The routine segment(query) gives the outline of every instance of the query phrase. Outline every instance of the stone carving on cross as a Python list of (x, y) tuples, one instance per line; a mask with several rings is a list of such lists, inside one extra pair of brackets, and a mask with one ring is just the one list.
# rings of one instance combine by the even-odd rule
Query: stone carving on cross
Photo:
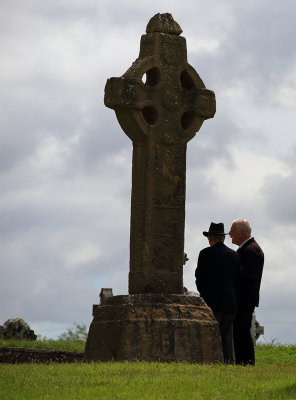
[(183, 294), (183, 285), (184, 234), (185, 210), (186, 157), (187, 142), (193, 138), (205, 119), (212, 118), (216, 111), (215, 93), (207, 89), (195, 69), (187, 63), (186, 39), (181, 36), (182, 30), (170, 14), (156, 14), (149, 22), (146, 29), (146, 34), (142, 36), (139, 56), (129, 69), (120, 77), (108, 79), (105, 89), (105, 105), (115, 110), (117, 118), (122, 128), (133, 143), (133, 156), (130, 252), (129, 293), (170, 293)]

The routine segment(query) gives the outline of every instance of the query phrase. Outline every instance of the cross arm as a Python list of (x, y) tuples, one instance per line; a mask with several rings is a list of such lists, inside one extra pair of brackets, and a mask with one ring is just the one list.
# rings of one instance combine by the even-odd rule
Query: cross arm
[(105, 91), (104, 103), (107, 107), (115, 110), (119, 108), (127, 108), (140, 109), (146, 105), (147, 94), (143, 87), (143, 83), (138, 80), (140, 79), (134, 78), (118, 77), (114, 77), (107, 80)]
[(216, 110), (216, 104), (215, 93), (212, 91), (208, 89), (204, 88), (196, 88), (194, 92), (193, 99), (193, 103), (195, 106), (195, 114), (204, 119), (206, 119), (213, 118), (215, 114)]

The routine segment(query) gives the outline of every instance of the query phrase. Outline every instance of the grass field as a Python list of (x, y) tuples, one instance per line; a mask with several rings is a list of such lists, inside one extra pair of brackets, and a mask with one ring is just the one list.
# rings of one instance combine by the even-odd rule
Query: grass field
[(22, 340), (8, 340), (0, 339), (0, 346), (32, 348), (37, 349), (42, 349), (62, 351), (71, 351), (84, 352), (85, 344), (84, 342), (79, 340), (71, 342), (72, 341), (56, 340), (45, 340), (47, 341), (39, 340), (34, 341)]
[[(142, 362), (130, 363), (126, 362), (94, 363), (35, 365), (30, 364), (8, 365), (0, 365), (0, 398), (5, 400), (42, 399), (66, 400), (71, 399), (79, 400), (108, 399), (147, 399), (151, 400), (172, 399), (238, 400), (243, 399), (253, 400), (276, 399), (296, 399), (296, 346), (284, 346), (260, 345), (256, 348), (256, 365), (248, 367), (224, 365), (203, 365), (179, 363), (146, 363)], [(80, 350), (76, 349), (70, 349), (74, 351)]]

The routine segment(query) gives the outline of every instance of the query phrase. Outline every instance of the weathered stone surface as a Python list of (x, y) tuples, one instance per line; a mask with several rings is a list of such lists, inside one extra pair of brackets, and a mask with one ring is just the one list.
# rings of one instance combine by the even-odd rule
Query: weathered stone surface
[(177, 361), (200, 362), (208, 363), (217, 362), (223, 362), (219, 327), (210, 309), (200, 297), (194, 296), (159, 294), (144, 294), (140, 295), (115, 296), (107, 298), (103, 305), (94, 306), (93, 314), (94, 318), (91, 324), (85, 350), (86, 359), (91, 361), (130, 360), (160, 361), (164, 362)]
[(113, 292), (112, 288), (102, 288), (100, 294), (100, 304), (103, 304), (108, 298), (113, 296)]
[(146, 293), (183, 293), (184, 230), (185, 214), (186, 158), (187, 142), (193, 138), (205, 119), (214, 117), (216, 108), (215, 93), (207, 89), (196, 71), (187, 62), (186, 39), (180, 36), (182, 30), (171, 14), (156, 14), (149, 22), (146, 30), (147, 34), (142, 36), (139, 56), (129, 69), (120, 77), (108, 79), (105, 89), (105, 105), (115, 110), (117, 118), (122, 128), (133, 143), (133, 162), (131, 214), (129, 294)]
[(24, 339), (31, 340), (36, 340), (37, 338), (33, 330), (30, 329), (30, 327), (23, 319), (19, 318), (11, 318), (6, 321), (3, 326), (0, 326), (0, 338), (3, 339), (15, 339), (20, 340)]
[(96, 361), (123, 360), (168, 361), (181, 361), (210, 363), (223, 361), (221, 341), (219, 327), (210, 309), (199, 296), (183, 296), (184, 233), (185, 213), (186, 158), (187, 142), (193, 138), (205, 119), (214, 117), (216, 106), (214, 93), (206, 88), (196, 71), (187, 62), (186, 39), (180, 36), (182, 30), (169, 14), (157, 14), (149, 22), (146, 30), (147, 34), (142, 36), (139, 56), (122, 77), (108, 79), (105, 89), (105, 105), (115, 110), (117, 118), (122, 128), (133, 143), (133, 156), (130, 249), (129, 296), (106, 297), (99, 306), (94, 306), (93, 318), (86, 343), (86, 359)]
[(178, 23), (174, 20), (171, 14), (167, 13), (162, 14), (158, 13), (153, 17), (149, 21), (146, 29), (146, 33), (152, 33), (159, 32), (171, 34), (180, 35), (182, 32), (182, 30)]
[(255, 311), (253, 314), (251, 328), (251, 334), (253, 341), (254, 345), (256, 345), (256, 341), (259, 339), (260, 335), (263, 335), (264, 333), (264, 326), (261, 326), (259, 322), (257, 321)]

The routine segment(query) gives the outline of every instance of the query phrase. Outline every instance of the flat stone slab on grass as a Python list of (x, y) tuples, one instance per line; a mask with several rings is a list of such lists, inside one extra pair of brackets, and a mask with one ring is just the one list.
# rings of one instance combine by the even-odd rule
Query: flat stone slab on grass
[(0, 363), (12, 364), (19, 363), (61, 363), (84, 362), (84, 353), (78, 352), (60, 351), (40, 349), (21, 348), (15, 347), (0, 347)]

